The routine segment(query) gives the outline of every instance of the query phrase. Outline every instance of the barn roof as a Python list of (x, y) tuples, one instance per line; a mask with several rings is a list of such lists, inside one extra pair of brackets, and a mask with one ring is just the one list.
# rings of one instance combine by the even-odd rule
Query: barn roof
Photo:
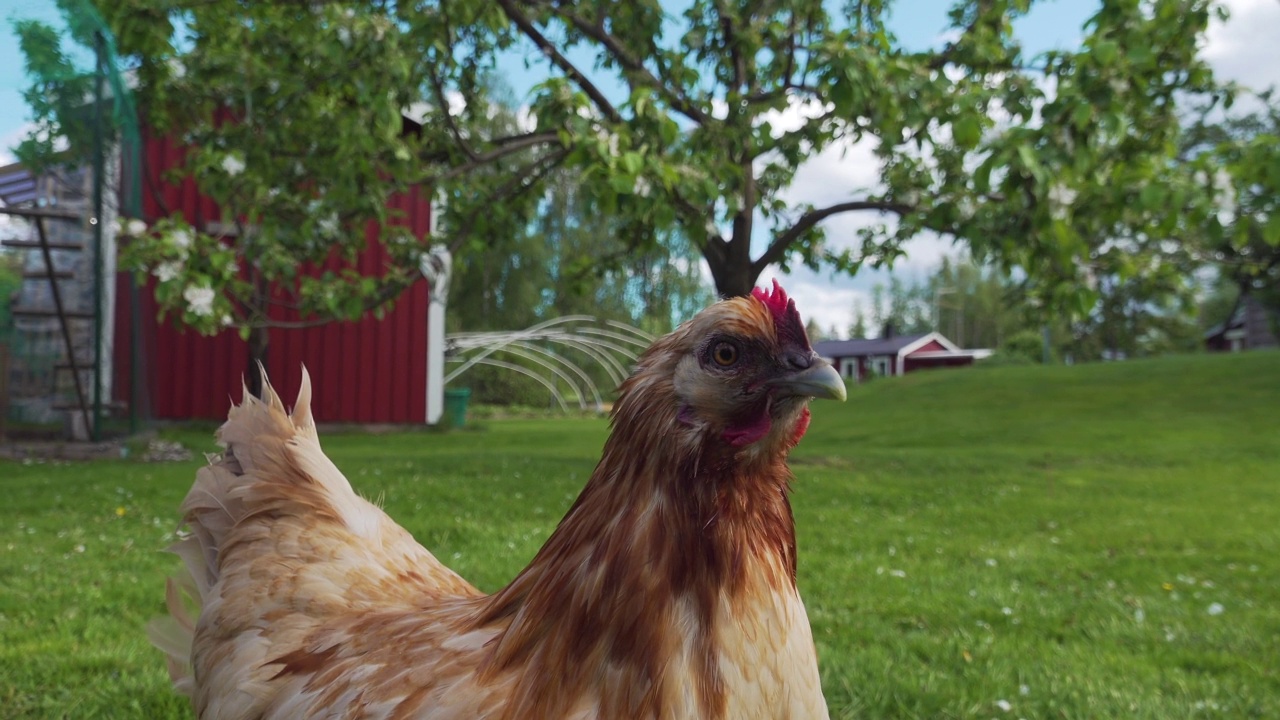
[(33, 202), (37, 198), (35, 178), (22, 165), (16, 163), (0, 167), (0, 202), (7, 206), (16, 206)]
[(886, 338), (858, 339), (826, 341), (821, 341), (814, 344), (814, 349), (820, 356), (829, 358), (842, 357), (882, 355), (895, 355), (904, 348), (926, 337), (929, 333), (898, 335)]

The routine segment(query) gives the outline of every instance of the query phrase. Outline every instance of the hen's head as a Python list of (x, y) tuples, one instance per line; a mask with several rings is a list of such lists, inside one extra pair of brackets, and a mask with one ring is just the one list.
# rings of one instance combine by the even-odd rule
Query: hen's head
[(657, 404), (673, 413), (677, 431), (693, 441), (711, 441), (733, 450), (751, 447), (788, 449), (804, 433), (808, 423), (808, 400), (815, 397), (845, 400), (845, 387), (837, 372), (814, 352), (794, 303), (775, 281), (771, 291), (755, 289), (749, 297), (731, 298), (712, 305), (650, 348), (641, 359), (636, 375), (627, 386), (622, 405), (634, 395), (651, 395), (645, 405)]

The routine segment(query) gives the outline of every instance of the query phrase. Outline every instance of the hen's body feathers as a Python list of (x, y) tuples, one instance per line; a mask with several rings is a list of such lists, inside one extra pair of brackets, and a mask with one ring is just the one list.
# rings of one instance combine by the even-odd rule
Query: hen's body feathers
[[(174, 546), (190, 574), (189, 581), (171, 581), (167, 598), (172, 617), (153, 625), (153, 641), (168, 653), (176, 687), (190, 695), (201, 719), (365, 718), (619, 720), (637, 718), (743, 719), (826, 718), (809, 625), (795, 585), (795, 547), (785, 456), (808, 420), (802, 404), (774, 394), (750, 411), (707, 405), (679, 385), (688, 381), (679, 333), (656, 343), (622, 389), (603, 458), (582, 494), (531, 564), (501, 591), (487, 597), (442, 564), (377, 507), (359, 497), (321, 450), (310, 413), (310, 383), (306, 375), (292, 416), (267, 384), (262, 401), (247, 396), (218, 433), (227, 452), (200, 472), (182, 507), (191, 534)], [(730, 320), (772, 328), (768, 304), (740, 299)], [(179, 597), (184, 586), (202, 608), (194, 621)], [(739, 425), (750, 429), (751, 445), (738, 444)]]

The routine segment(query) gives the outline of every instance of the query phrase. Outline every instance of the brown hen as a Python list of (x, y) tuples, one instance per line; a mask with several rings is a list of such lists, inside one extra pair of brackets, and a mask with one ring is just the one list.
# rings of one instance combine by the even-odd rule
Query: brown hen
[[(170, 655), (170, 672), (203, 720), (276, 718), (565, 719), (581, 720), (827, 718), (813, 642), (796, 583), (796, 548), (786, 457), (808, 426), (810, 397), (845, 398), (839, 375), (812, 351), (794, 304), (775, 283), (773, 290), (717, 303), (647, 349), (621, 390), (602, 457), (584, 490), (532, 562), (504, 590), (485, 596), (439, 561), (377, 507), (359, 497), (321, 450), (310, 411), (311, 386), (306, 376), (291, 416), (267, 384), (262, 401), (247, 397), (218, 432), (226, 453), (200, 472), (182, 507), (191, 534), (175, 546), (191, 576), (169, 584), (170, 616), (152, 626), (153, 641)], [(201, 606), (197, 619), (185, 610), (183, 589)]]

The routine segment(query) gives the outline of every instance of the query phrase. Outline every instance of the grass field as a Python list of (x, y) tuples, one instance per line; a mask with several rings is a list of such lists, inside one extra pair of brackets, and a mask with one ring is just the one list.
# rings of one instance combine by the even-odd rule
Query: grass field
[[(1192, 357), (1080, 367), (978, 369), (920, 374), (855, 388), (847, 404), (817, 403), (809, 434), (793, 458), (803, 586), (834, 718), (1280, 718), (1280, 352), (1228, 357)], [(158, 551), (173, 539), (176, 508), (198, 463), (151, 465), (117, 460), (92, 464), (0, 464), (0, 718), (189, 718), (185, 702), (169, 693), (159, 654), (147, 646), (141, 626), (161, 610), (163, 576), (177, 566), (176, 558)], [(601, 420), (493, 421), (475, 432), (329, 436), (325, 447), (363, 493), (384, 497), (387, 510), (436, 554), (486, 590), (499, 588), (532, 556), (590, 473), (607, 429)], [(173, 435), (200, 450), (213, 449), (206, 431)]]

